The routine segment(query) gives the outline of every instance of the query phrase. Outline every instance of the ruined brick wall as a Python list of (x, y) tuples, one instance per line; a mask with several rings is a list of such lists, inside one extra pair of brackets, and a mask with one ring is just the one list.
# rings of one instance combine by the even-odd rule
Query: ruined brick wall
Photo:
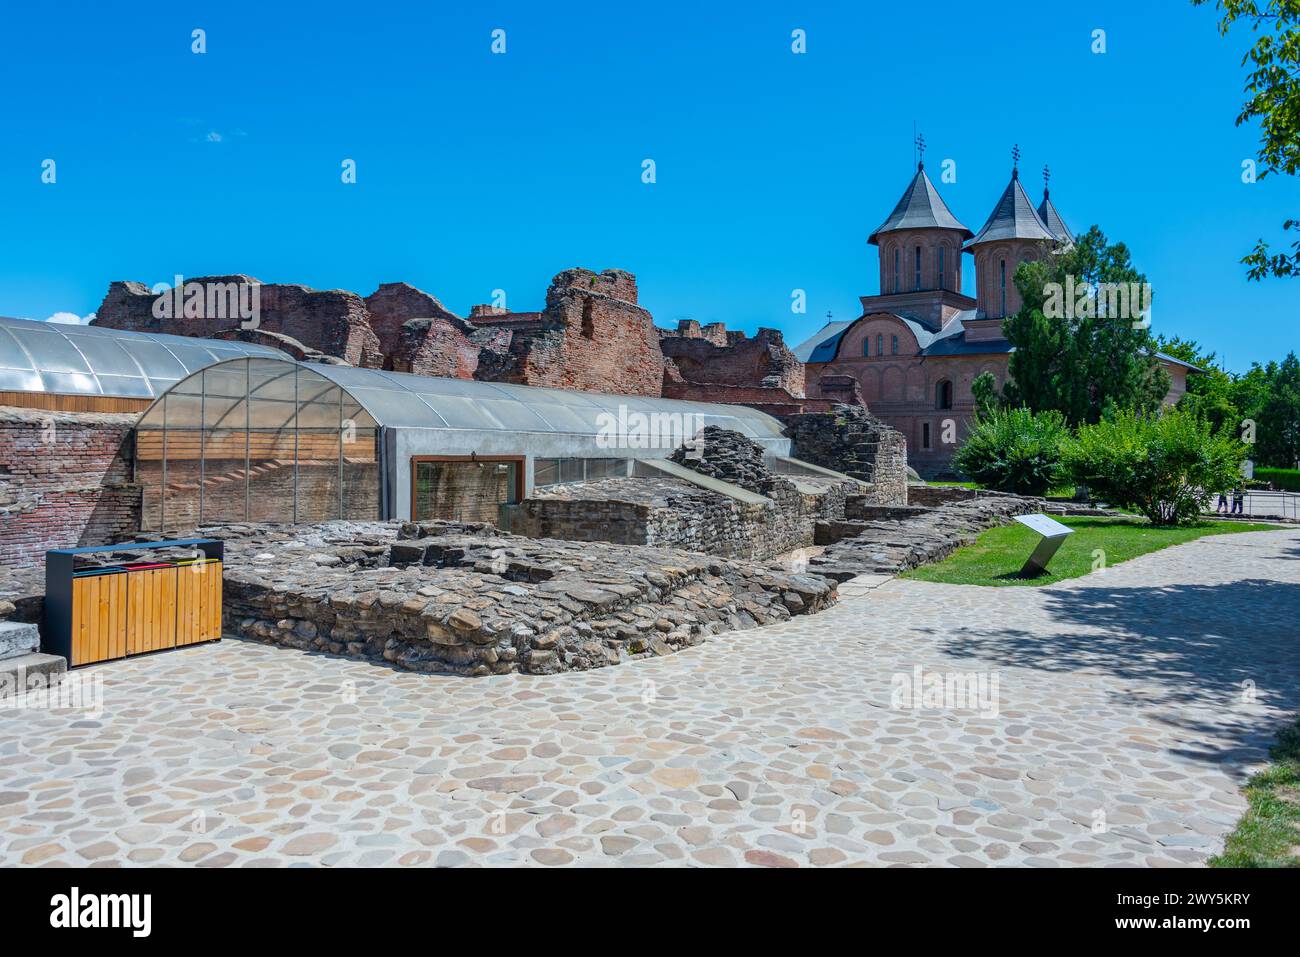
[(704, 339), (716, 346), (725, 347), (728, 343), (728, 334), (724, 323), (717, 322), (707, 324), (703, 326), (696, 320), (679, 320), (676, 331), (660, 330), (661, 339), (667, 336), (672, 336), (691, 339)]
[(659, 330), (661, 351), (673, 363), (686, 383), (698, 385), (725, 385), (783, 390), (788, 396), (803, 397), (805, 389), (804, 365), (786, 345), (779, 330), (762, 328), (752, 340), (739, 331), (728, 332), (721, 322), (702, 327), (689, 320), (681, 323), (676, 331)]
[[(248, 275), (199, 277), (186, 281), (187, 290), (192, 282), (208, 290), (248, 284), (258, 285), (258, 328), (288, 336), (307, 347), (343, 359), (355, 366), (377, 368), (384, 362), (379, 340), (369, 325), (366, 301), (356, 294), (342, 290), (318, 291), (302, 285), (261, 283)], [(195, 310), (185, 309), (168, 317), (155, 315), (155, 305), (160, 297), (139, 282), (113, 282), (92, 323), (109, 328), (211, 338), (224, 331), (240, 328), (244, 321), (231, 310), (210, 309), (208, 299), (195, 300)]]
[(422, 375), (469, 379), (476, 378), (481, 356), (486, 353), (503, 354), (509, 349), (512, 335), (509, 329), (474, 329), (467, 321), (451, 318), (417, 318), (407, 320), (400, 328), (398, 338), (385, 366), (395, 371)]
[(0, 565), (40, 564), (46, 549), (115, 543), (133, 534), (138, 527), (140, 508), (140, 487), (133, 484), (131, 432), (137, 416), (131, 414), (73, 413), (0, 407)]
[(380, 350), (390, 359), (397, 350), (402, 337), (404, 324), (413, 319), (439, 319), (444, 321), (440, 329), (454, 328), (460, 318), (449, 310), (435, 297), (405, 282), (381, 283), (376, 291), (364, 300), (371, 328), (378, 338)]
[(220, 340), (237, 341), (262, 345), (281, 350), (299, 361), (332, 364), (346, 364), (345, 360), (329, 355), (310, 347), (287, 335), (262, 329), (247, 329), (240, 328), (226, 330), (214, 334), (212, 338)]
[(621, 270), (607, 270), (600, 274), (584, 269), (569, 269), (557, 275), (549, 287), (540, 323), (535, 327), (514, 330), (508, 352), (481, 354), (476, 378), (538, 386), (633, 395), (660, 396), (664, 361), (651, 315), (636, 304), (636, 277)]

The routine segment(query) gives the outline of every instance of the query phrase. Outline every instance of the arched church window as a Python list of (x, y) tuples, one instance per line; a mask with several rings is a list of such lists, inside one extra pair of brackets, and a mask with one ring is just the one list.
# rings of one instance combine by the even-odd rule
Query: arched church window
[(1000, 261), (1000, 295), (1001, 299), (1000, 306), (1000, 316), (1006, 316), (1006, 261), (1004, 259)]
[(953, 408), (953, 384), (951, 380), (945, 379), (936, 384), (936, 408), (940, 410), (948, 410)]
[(870, 336), (864, 338), (863, 343), (863, 351), (862, 353), (864, 357), (870, 357)]
[(941, 290), (946, 288), (946, 279), (944, 267), (945, 251), (945, 247), (941, 245), (937, 247), (937, 263), (936, 274), (938, 279), (937, 286)]
[(915, 247), (915, 265), (914, 290), (918, 291), (922, 288), (921, 267), (922, 250), (920, 245)]
[(899, 345), (898, 336), (896, 335), (891, 336), (891, 355), (898, 355)]
[(900, 252), (900, 250), (896, 247), (894, 250), (894, 285), (893, 290), (896, 294), (901, 291)]
[(878, 358), (884, 355), (883, 340), (883, 334), (878, 333), (876, 337), (876, 352)]

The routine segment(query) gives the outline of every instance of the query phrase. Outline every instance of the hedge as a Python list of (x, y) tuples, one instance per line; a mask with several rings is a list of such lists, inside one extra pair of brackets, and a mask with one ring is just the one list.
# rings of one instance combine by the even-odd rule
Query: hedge
[(1254, 469), (1254, 479), (1260, 482), (1269, 483), (1275, 488), (1300, 492), (1300, 469), (1290, 469), (1258, 467)]

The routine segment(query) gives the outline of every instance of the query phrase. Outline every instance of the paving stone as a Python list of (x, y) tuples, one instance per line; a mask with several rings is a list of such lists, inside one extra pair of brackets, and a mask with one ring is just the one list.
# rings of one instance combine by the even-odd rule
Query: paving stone
[[(824, 611), (717, 634), (671, 655), (552, 675), (505, 674), (474, 678), (397, 671), (375, 662), (238, 639), (98, 666), (106, 694), (103, 715), (37, 710), (0, 722), (0, 865), (389, 866), (847, 866), (851, 865), (1198, 866), (1215, 853), (1245, 807), (1239, 786), (1266, 758), (1276, 728), (1300, 707), (1300, 672), (1280, 668), (1300, 641), (1294, 597), (1300, 587), (1300, 531), (1217, 536), (1156, 552), (1077, 580), (1039, 588), (977, 588), (892, 579)], [(894, 677), (923, 673), (998, 675), (997, 712), (891, 707)], [(1268, 694), (1242, 700), (1240, 676), (1269, 674)]]

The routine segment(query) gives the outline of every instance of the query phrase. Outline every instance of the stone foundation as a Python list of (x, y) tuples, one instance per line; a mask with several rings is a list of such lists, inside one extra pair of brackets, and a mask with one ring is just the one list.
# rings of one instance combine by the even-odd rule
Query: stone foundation
[(479, 676), (515, 672), (541, 674), (601, 667), (644, 656), (663, 655), (703, 642), (709, 635), (771, 623), (823, 609), (835, 600), (834, 584), (818, 575), (795, 574), (780, 566), (729, 561), (663, 548), (530, 540), (485, 527), (450, 524), (334, 523), (320, 526), (230, 526), (203, 531), (226, 539), (225, 626), (227, 633), (288, 646), (385, 661), (410, 670)]

